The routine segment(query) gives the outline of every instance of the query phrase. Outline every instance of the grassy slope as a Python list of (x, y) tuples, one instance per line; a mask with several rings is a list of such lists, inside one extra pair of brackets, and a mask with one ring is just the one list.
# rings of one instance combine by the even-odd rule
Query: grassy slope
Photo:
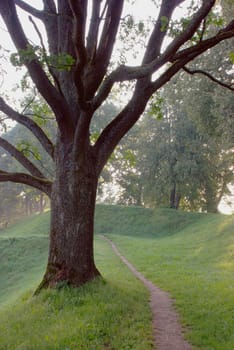
[(34, 216), (29, 219), (23, 221), (12, 227), (0, 232), (0, 264), (1, 268), (0, 275), (0, 306), (6, 303), (10, 303), (24, 291), (29, 288), (33, 288), (38, 284), (38, 280), (45, 269), (48, 246), (48, 235), (49, 217), (48, 213), (42, 215)]
[[(132, 209), (132, 215), (129, 221), (131, 228), (123, 227), (128, 225), (128, 217), (124, 214), (118, 218), (121, 228), (116, 224), (113, 228), (110, 236), (118, 245), (121, 250), (136, 267), (150, 279), (162, 288), (169, 291), (176, 300), (176, 304), (185, 325), (192, 328), (188, 338), (198, 349), (207, 350), (234, 350), (234, 321), (233, 317), (234, 313), (234, 217), (227, 217), (220, 215), (213, 215), (173, 212), (163, 209), (159, 211), (148, 211), (147, 216), (139, 209)], [(106, 208), (111, 218), (111, 211), (115, 208)]]
[[(40, 278), (44, 269), (48, 242), (46, 235), (48, 228), (48, 215), (35, 217), (0, 234), (0, 263), (2, 267), (0, 275), (0, 302), (4, 303), (5, 307), (0, 315), (0, 349), (70, 349), (121, 349), (150, 349), (151, 338), (150, 333), (150, 316), (147, 302), (147, 294), (144, 289), (119, 262), (106, 243), (96, 239), (96, 257), (97, 263), (107, 282), (98, 281), (78, 291), (65, 290), (45, 292), (39, 297), (27, 302), (20, 300), (13, 308), (5, 305), (26, 289), (33, 288)], [(96, 233), (107, 233), (119, 246), (122, 252), (149, 278), (174, 296), (184, 323), (192, 327), (189, 338), (200, 350), (234, 350), (233, 327), (234, 286), (233, 275), (233, 217), (175, 212), (164, 209), (153, 211), (140, 208), (125, 208), (113, 206), (97, 206)]]
[[(58, 290), (42, 292), (38, 297), (32, 298), (32, 289), (39, 281), (45, 266), (48, 241), (45, 234), (48, 230), (48, 215), (42, 215), (31, 219), (20, 226), (9, 229), (0, 235), (0, 246), (4, 248), (4, 254), (0, 253), (0, 264), (4, 264), (0, 274), (1, 290), (0, 299), (3, 305), (0, 315), (0, 350), (112, 350), (117, 349), (128, 350), (132, 349), (141, 350), (150, 350), (152, 346), (151, 314), (148, 302), (148, 294), (143, 286), (119, 260), (112, 251), (106, 242), (97, 237), (95, 243), (97, 265), (102, 272), (105, 280), (100, 279), (79, 289), (70, 289), (65, 287)], [(21, 295), (16, 302), (11, 302), (17, 295)], [(30, 288), (30, 290), (22, 295), (22, 292)]]

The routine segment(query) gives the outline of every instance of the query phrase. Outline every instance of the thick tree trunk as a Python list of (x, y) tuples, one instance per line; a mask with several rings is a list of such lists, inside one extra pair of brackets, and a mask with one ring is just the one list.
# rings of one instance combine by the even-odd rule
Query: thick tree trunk
[(97, 185), (97, 176), (95, 172), (94, 162), (89, 154), (80, 167), (72, 158), (71, 145), (61, 146), (57, 153), (57, 172), (56, 179), (53, 185), (51, 201), (51, 218), (50, 243), (48, 263), (46, 272), (42, 282), (38, 289), (50, 287), (54, 287), (61, 283), (65, 283), (77, 287), (96, 277), (100, 274), (95, 265), (94, 260), (93, 244), (94, 224), (94, 215)]

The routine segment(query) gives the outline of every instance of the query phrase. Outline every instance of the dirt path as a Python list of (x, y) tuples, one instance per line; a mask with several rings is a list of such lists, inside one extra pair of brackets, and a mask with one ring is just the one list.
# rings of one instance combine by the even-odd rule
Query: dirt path
[(145, 287), (149, 290), (150, 294), (150, 304), (153, 316), (153, 331), (155, 342), (155, 346), (157, 350), (192, 350), (192, 346), (184, 340), (183, 335), (183, 330), (181, 325), (177, 314), (173, 306), (173, 301), (168, 293), (163, 291), (157, 287), (150, 281), (148, 280), (138, 271), (135, 268), (119, 251), (113, 242), (105, 236), (101, 235), (100, 237), (108, 242), (111, 246), (113, 250), (119, 258), (123, 261), (136, 277), (144, 283)]

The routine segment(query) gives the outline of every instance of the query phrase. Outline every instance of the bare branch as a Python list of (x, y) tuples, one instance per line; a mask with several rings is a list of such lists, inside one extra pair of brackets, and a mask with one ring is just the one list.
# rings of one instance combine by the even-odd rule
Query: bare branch
[[(100, 14), (101, 0), (97, 0), (92, 2), (92, 12), (89, 30), (87, 40), (87, 51), (90, 60), (94, 59), (95, 57), (97, 46), (98, 35), (100, 22), (101, 20)], [(106, 1), (104, 8), (104, 10), (105, 10), (107, 3)]]
[(53, 160), (54, 152), (54, 147), (52, 143), (42, 129), (31, 119), (22, 114), (19, 113), (14, 110), (8, 105), (6, 103), (1, 97), (0, 100), (0, 110), (4, 113), (11, 119), (18, 122), (28, 128), (38, 140), (46, 151), (51, 157)]
[(43, 0), (44, 5), (44, 9), (45, 10), (41, 11), (35, 8), (21, 0), (15, 0), (15, 4), (23, 10), (27, 12), (33, 16), (39, 19), (44, 23), (47, 33), (48, 37), (48, 41), (50, 49), (50, 52), (56, 54), (57, 52), (57, 30), (56, 26), (57, 20), (56, 8), (55, 4), (53, 0)]
[[(34, 94), (26, 104), (23, 108), (20, 114), (23, 114), (30, 106), (35, 100), (36, 99), (36, 95), (35, 88), (33, 92)], [(1, 107), (2, 100), (0, 97), (0, 105)]]
[(103, 28), (100, 40), (100, 43), (97, 49), (95, 58), (90, 66), (89, 79), (86, 91), (86, 99), (91, 100), (97, 89), (101, 83), (106, 73), (109, 62), (111, 56), (117, 33), (121, 17), (123, 6), (124, 0), (108, 0), (107, 10), (106, 17)]
[(43, 18), (42, 20), (44, 24), (46, 31), (48, 40), (49, 50), (51, 54), (57, 55), (58, 53), (58, 16), (55, 3), (54, 0), (43, 0), (44, 6), (43, 14)]
[(216, 78), (209, 73), (203, 70), (198, 69), (194, 70), (192, 70), (184, 66), (183, 69), (186, 72), (191, 75), (197, 74), (201, 74), (207, 77), (212, 81), (223, 87), (224, 87), (230, 90), (230, 91), (234, 91), (234, 88), (232, 83), (231, 85), (220, 80)]
[(33, 7), (21, 0), (15, 0), (15, 4), (25, 11), (29, 13), (35, 17), (41, 19), (43, 18), (43, 11), (41, 11)]
[(175, 62), (176, 60), (181, 59), (187, 56), (192, 56), (190, 57), (194, 58), (202, 53), (218, 44), (220, 42), (229, 38), (230, 38), (234, 37), (234, 20), (232, 20), (226, 27), (221, 30), (215, 35), (208, 39), (202, 41), (195, 45), (188, 48), (182, 50), (174, 54), (174, 55), (170, 60), (171, 62)]
[(215, 0), (205, 0), (207, 1), (203, 1), (203, 3), (201, 7), (195, 14), (183, 32), (173, 40), (171, 44), (169, 44), (162, 56), (168, 60), (173, 56), (174, 56), (178, 49), (185, 43), (192, 38), (194, 34), (199, 27), (203, 20), (208, 14), (215, 3)]
[(94, 146), (94, 150), (97, 155), (97, 170), (99, 174), (101, 172), (107, 160), (122, 137), (127, 133), (140, 117), (142, 114), (148, 101), (148, 100), (152, 93), (149, 87), (144, 90), (140, 92), (136, 90), (135, 91), (132, 98), (122, 111), (108, 124), (99, 137)]
[(61, 95), (63, 95), (59, 82), (50, 65), (47, 58), (47, 54), (46, 50), (41, 33), (32, 17), (30, 16), (29, 15), (29, 19), (31, 23), (32, 23), (35, 30), (39, 38), (40, 42), (42, 48), (45, 61), (49, 72), (54, 80), (54, 82), (56, 85)]
[(87, 0), (82, 1), (70, 0), (69, 1), (73, 16), (73, 33), (72, 37), (74, 45), (77, 61), (76, 66), (74, 72), (74, 79), (77, 90), (79, 96), (79, 100), (82, 107), (84, 107), (84, 96), (85, 96), (83, 80), (82, 81), (83, 71), (84, 67), (87, 60), (87, 54), (85, 44), (85, 30), (86, 26), (87, 8)]
[(79, 1), (73, 0), (69, 0), (69, 2), (73, 15), (73, 40), (76, 52), (76, 57), (77, 57), (80, 64), (84, 65), (85, 61), (86, 63), (87, 55), (85, 45), (85, 30), (86, 26), (87, 8), (87, 0)]
[(4, 148), (7, 152), (11, 154), (12, 158), (13, 157), (23, 166), (33, 175), (37, 177), (44, 178), (44, 176), (40, 170), (26, 157), (25, 158), (24, 154), (6, 140), (1, 137), (0, 138), (0, 147)]
[(34, 176), (28, 174), (22, 173), (12, 173), (0, 170), (0, 182), (7, 182), (7, 181), (16, 183), (20, 183), (28, 185), (41, 191), (45, 193), (50, 197), (51, 193), (52, 182), (46, 179), (42, 178), (38, 178)]
[(147, 64), (140, 66), (134, 67), (124, 66), (120, 66), (114, 71), (105, 79), (93, 101), (94, 109), (97, 109), (110, 92), (115, 82), (130, 80), (139, 79), (143, 78), (152, 74), (169, 61), (173, 63), (181, 59), (182, 66), (180, 63), (179, 65), (181, 69), (185, 63), (186, 64), (210, 48), (216, 45), (220, 42), (224, 40), (229, 38), (234, 37), (234, 20), (228, 26), (224, 28), (220, 31), (214, 36), (186, 49), (180, 51), (173, 56), (172, 47), (177, 48), (173, 46), (169, 46), (169, 47), (163, 54), (154, 60)]
[(190, 61), (190, 59), (189, 57), (177, 61), (173, 64), (158, 78), (152, 83), (151, 84), (151, 92), (152, 94), (156, 92), (158, 90), (164, 85), (181, 69)]
[[(165, 38), (171, 17), (174, 10), (178, 5), (184, 1), (185, 0), (174, 1), (168, 0), (164, 0), (161, 5), (159, 15), (153, 30), (149, 39), (143, 60), (143, 64), (149, 63), (153, 60), (158, 56), (159, 56), (163, 40)], [(165, 23), (164, 25), (163, 21), (164, 19)]]
[[(40, 93), (51, 107), (54, 112), (60, 128), (60, 131), (64, 134), (67, 132), (72, 132), (73, 128), (72, 118), (69, 111), (69, 107), (64, 99), (57, 90), (51, 83), (43, 69), (40, 64), (36, 58), (29, 60), (25, 62), (25, 66), (26, 66), (32, 79)], [(0, 2), (0, 12), (3, 18), (12, 39), (18, 51), (19, 50), (27, 50), (30, 45), (26, 37), (18, 18), (13, 0), (9, 0), (6, 2)]]

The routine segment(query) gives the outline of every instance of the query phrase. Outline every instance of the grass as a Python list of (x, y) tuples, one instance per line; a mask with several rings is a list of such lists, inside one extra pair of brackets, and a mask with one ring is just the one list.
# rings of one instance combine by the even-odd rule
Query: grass
[[(32, 298), (32, 290), (25, 293), (14, 303), (8, 304), (0, 311), (0, 350), (7, 350), (100, 350), (113, 350), (117, 349), (128, 350), (132, 349), (141, 350), (148, 350), (152, 349), (151, 315), (148, 303), (148, 294), (143, 286), (120, 261), (112, 251), (107, 243), (97, 237), (95, 241), (96, 259), (98, 267), (102, 272), (104, 279), (99, 279), (79, 289), (62, 288), (57, 290), (44, 291), (38, 296)], [(28, 235), (28, 243), (31, 249), (31, 268), (40, 263), (34, 259), (36, 254), (42, 263), (34, 277), (38, 280), (45, 262), (45, 237), (44, 233), (37, 231), (38, 240), (34, 247), (31, 241), (36, 238)], [(17, 270), (23, 277), (23, 266), (28, 269), (28, 261), (23, 262), (27, 248), (15, 258), (19, 262), (14, 264), (15, 274)], [(15, 241), (12, 249), (16, 254), (22, 243), (22, 248), (26, 243), (25, 239), (27, 235), (26, 230), (23, 235)], [(11, 231), (5, 233), (1, 239), (13, 240)], [(15, 275), (14, 283), (18, 281)], [(5, 293), (1, 298), (6, 299)], [(36, 246), (38, 250), (32, 252)], [(14, 258), (9, 256), (9, 261)], [(22, 285), (26, 282), (22, 280)], [(25, 287), (28, 288), (30, 283)]]
[(34, 216), (17, 224), (12, 227), (0, 232), (0, 264), (1, 268), (0, 277), (0, 307), (14, 301), (21, 293), (30, 288), (35, 288), (45, 269), (48, 248), (48, 235), (49, 215), (48, 214), (38, 215)]
[[(187, 335), (189, 340), (197, 349), (208, 350), (234, 350), (234, 234), (234, 218), (220, 215), (206, 215), (186, 213), (179, 213), (180, 217), (179, 229), (176, 223), (176, 213), (172, 213), (166, 210), (160, 212), (155, 212), (155, 219), (160, 216), (168, 215), (170, 226), (166, 234), (162, 235), (160, 231), (145, 232), (142, 236), (134, 234), (134, 226), (132, 226), (132, 234), (123, 235), (112, 232), (111, 237), (117, 244), (124, 255), (148, 278), (163, 289), (169, 291), (176, 301), (176, 305), (183, 322), (190, 331)], [(153, 220), (153, 213), (149, 219)]]
[[(113, 253), (107, 243), (96, 236), (95, 242), (96, 262), (104, 277), (79, 289), (64, 288), (52, 291), (45, 291), (37, 297), (31, 298), (32, 292), (42, 275), (46, 260), (48, 241), (47, 235), (48, 227), (48, 213), (32, 218), (0, 233), (0, 262), (1, 266), (0, 279), (0, 304), (2, 308), (0, 312), (0, 350), (76, 350), (81, 349), (94, 350), (149, 350), (152, 344), (151, 321), (147, 292)], [(176, 300), (176, 305), (183, 323), (189, 331), (186, 335), (196, 350), (234, 350), (234, 278), (234, 255), (233, 218), (220, 215), (200, 214), (177, 212), (165, 209), (152, 210), (139, 208), (126, 208), (115, 206), (98, 206), (96, 212), (96, 233), (105, 233), (117, 244), (123, 254), (148, 278), (165, 290), (169, 291)]]

